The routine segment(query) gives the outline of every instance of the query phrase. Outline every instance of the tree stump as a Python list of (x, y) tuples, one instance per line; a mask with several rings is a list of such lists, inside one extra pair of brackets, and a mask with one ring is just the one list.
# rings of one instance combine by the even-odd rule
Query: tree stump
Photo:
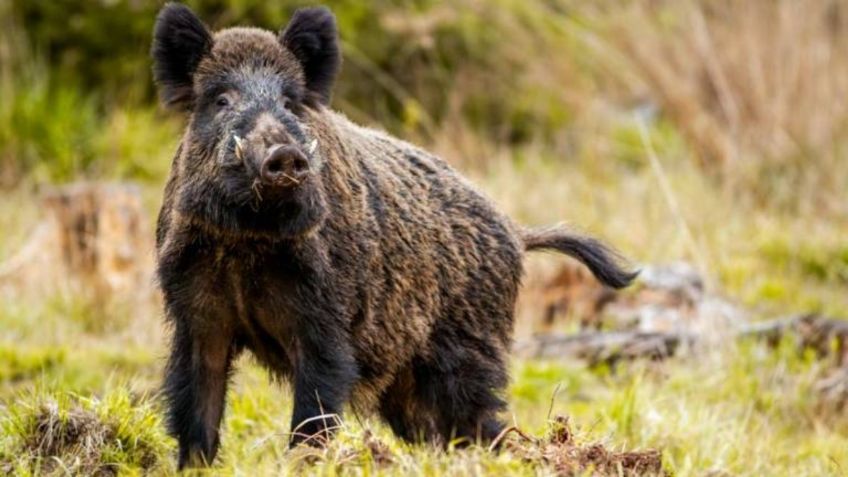
[(149, 295), (152, 269), (152, 238), (142, 206), (140, 191), (136, 186), (126, 184), (85, 182), (47, 189), (42, 195), (44, 217), (20, 251), (0, 265), (0, 281), (28, 291), (50, 289), (66, 290), (98, 301), (120, 296)]

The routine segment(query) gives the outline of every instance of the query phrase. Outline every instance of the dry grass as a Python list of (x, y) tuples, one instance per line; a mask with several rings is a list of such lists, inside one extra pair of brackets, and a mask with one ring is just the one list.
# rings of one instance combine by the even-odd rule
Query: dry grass
[[(480, 90), (512, 99), (515, 93), (497, 82), (506, 80), (519, 91), (537, 91), (526, 99), (528, 118), (562, 116), (564, 122), (549, 135), (550, 125), (529, 121), (530, 132), (524, 138), (563, 161), (586, 158), (639, 164), (644, 157), (635, 119), (649, 126), (659, 149), (672, 154), (671, 161), (691, 161), (740, 200), (752, 202), (752, 207), (776, 207), (798, 214), (816, 214), (843, 221), (848, 214), (843, 192), (848, 186), (844, 157), (848, 138), (848, 104), (837, 99), (848, 95), (848, 8), (840, 2), (817, 0), (806, 2), (730, 1), (684, 1), (586, 2), (559, 1), (545, 7), (536, 4), (527, 15), (495, 22), (509, 41), (497, 51), (510, 75), (499, 75), (485, 69), (466, 72), (460, 67), (447, 97), (448, 113), (429, 136), (440, 149), (465, 164), (493, 163), (514, 145), (508, 123), (506, 133), (479, 137), (479, 131), (463, 127), (468, 107)], [(524, 23), (539, 16), (538, 27), (528, 34)], [(528, 57), (527, 51), (537, 52), (539, 56)]]
[(706, 171), (720, 174), (724, 180), (739, 189), (755, 185), (768, 203), (785, 205), (799, 211), (845, 216), (845, 201), (824, 200), (819, 191), (835, 193), (848, 187), (848, 174), (838, 173), (843, 162), (845, 129), (848, 119), (848, 105), (838, 99), (848, 95), (848, 11), (843, 3), (826, 0), (787, 2), (721, 0), (713, 2), (681, 1), (633, 2), (613, 16), (602, 7), (592, 15), (614, 17), (602, 40), (621, 56), (618, 61), (636, 77), (631, 88), (653, 100), (686, 138)]

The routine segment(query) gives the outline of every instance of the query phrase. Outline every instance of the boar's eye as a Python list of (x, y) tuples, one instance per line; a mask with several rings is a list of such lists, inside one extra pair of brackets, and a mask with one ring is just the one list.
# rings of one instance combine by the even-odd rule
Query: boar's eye
[(222, 109), (230, 106), (231, 102), (229, 97), (225, 94), (222, 94), (217, 97), (215, 101), (215, 105), (220, 109)]
[(284, 87), (280, 92), (278, 101), (285, 109), (295, 114), (299, 114), (302, 98), (302, 94), (297, 89), (290, 87)]

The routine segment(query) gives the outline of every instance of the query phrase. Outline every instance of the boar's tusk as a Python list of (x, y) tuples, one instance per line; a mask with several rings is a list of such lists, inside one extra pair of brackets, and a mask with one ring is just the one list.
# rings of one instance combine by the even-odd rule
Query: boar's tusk
[(314, 139), (311, 143), (309, 147), (308, 153), (312, 155), (315, 151), (317, 147), (317, 139)]
[[(263, 199), (261, 193), (261, 185), (258, 179), (257, 179), (253, 181), (251, 188), (253, 191), (255, 195), (256, 202), (261, 202)], [(255, 206), (253, 210), (257, 210)]]
[(238, 136), (233, 136), (235, 143), (235, 154), (238, 159), (242, 161), (245, 159), (243, 157), (244, 153), (244, 149), (242, 139)]

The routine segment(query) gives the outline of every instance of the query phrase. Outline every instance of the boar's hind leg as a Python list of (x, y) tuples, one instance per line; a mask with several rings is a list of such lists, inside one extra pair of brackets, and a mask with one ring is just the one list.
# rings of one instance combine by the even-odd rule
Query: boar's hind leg
[(508, 381), (505, 360), (501, 348), (482, 337), (475, 337), (462, 333), (444, 331), (433, 334), (432, 355), (414, 369), (417, 391), (427, 408), (432, 409), (435, 426), (443, 443), (452, 442), (463, 445), (474, 442), (485, 443), (495, 438), (503, 428), (503, 424), (497, 419), (497, 414), (507, 406), (501, 397)]
[(415, 443), (425, 441), (433, 441), (438, 435), (435, 426), (435, 417), (431, 407), (425, 407), (426, 403), (418, 397), (414, 373), (415, 363), (403, 369), (396, 374), (392, 383), (384, 392), (380, 398), (379, 411), (381, 416), (397, 436), (408, 442)]
[(219, 428), (224, 409), (227, 383), (234, 352), (231, 336), (219, 329), (193, 333), (187, 323), (178, 320), (175, 327), (170, 358), (167, 366), (164, 390), (167, 398), (169, 432), (179, 441), (179, 468), (207, 465), (213, 461), (219, 445)]

